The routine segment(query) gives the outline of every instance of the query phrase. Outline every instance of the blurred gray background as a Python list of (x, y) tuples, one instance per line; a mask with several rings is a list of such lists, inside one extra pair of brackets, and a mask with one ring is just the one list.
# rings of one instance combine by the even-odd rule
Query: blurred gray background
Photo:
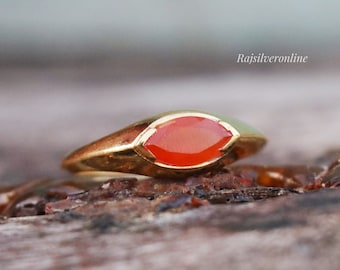
[[(71, 150), (152, 114), (175, 109), (193, 109), (228, 115), (242, 120), (262, 130), (268, 137), (270, 142), (262, 153), (245, 161), (256, 163), (310, 163), (326, 150), (340, 146), (339, 138), (340, 92), (339, 88), (340, 52), (339, 18), (340, 2), (332, 1), (255, 1), (208, 1), (38, 1), (30, 0), (25, 2), (13, 1), (1, 1), (0, 6), (0, 180), (5, 184), (18, 182), (40, 177), (62, 177), (66, 175), (59, 167), (62, 158)], [(262, 64), (252, 65), (236, 63), (237, 54), (263, 53), (270, 55), (288, 55), (295, 53), (308, 56), (308, 64)]]

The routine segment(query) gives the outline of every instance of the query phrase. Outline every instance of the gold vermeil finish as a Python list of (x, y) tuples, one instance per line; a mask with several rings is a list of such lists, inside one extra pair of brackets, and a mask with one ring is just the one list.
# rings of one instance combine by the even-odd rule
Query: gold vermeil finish
[[(261, 133), (239, 121), (228, 118), (219, 118), (215, 116), (201, 112), (195, 111), (176, 111), (155, 116), (136, 123), (87, 145), (77, 150), (63, 160), (62, 167), (72, 172), (101, 171), (109, 171), (138, 174), (154, 177), (178, 178), (200, 173), (219, 168), (229, 164), (241, 158), (243, 158), (255, 153), (263, 147), (266, 142), (266, 138)], [(147, 140), (156, 130), (158, 126), (171, 120), (185, 116), (194, 116), (203, 117), (217, 122), (223, 126), (232, 133), (233, 137), (221, 150), (224, 154), (220, 157), (203, 163), (192, 166), (172, 166), (156, 162), (156, 157), (142, 146)]]

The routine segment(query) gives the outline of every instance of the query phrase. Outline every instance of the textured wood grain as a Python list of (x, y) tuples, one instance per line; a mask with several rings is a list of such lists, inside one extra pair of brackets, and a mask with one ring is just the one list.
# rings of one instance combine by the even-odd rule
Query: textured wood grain
[(339, 262), (338, 251), (340, 247), (340, 237), (338, 226), (340, 219), (339, 211), (340, 203), (340, 190), (327, 190), (303, 195), (294, 195), (261, 202), (233, 205), (213, 205), (178, 214), (167, 213), (141, 219), (128, 229), (117, 226), (112, 216), (107, 229), (103, 230), (103, 221), (106, 225), (110, 217), (96, 217), (103, 220), (98, 222), (93, 219), (78, 219), (79, 217), (54, 216), (10, 219), (0, 224), (0, 261), (3, 269), (22, 269), (28, 267), (36, 269), (113, 269), (167, 269), (171, 268), (186, 269), (222, 269), (226, 268), (241, 269), (285, 269), (293, 268), (308, 269), (318, 269), (322, 266), (326, 269), (338, 269)]

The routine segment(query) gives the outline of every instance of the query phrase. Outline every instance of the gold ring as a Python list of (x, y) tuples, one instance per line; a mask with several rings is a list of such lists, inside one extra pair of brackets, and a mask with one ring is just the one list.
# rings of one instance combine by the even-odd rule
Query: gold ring
[(155, 116), (133, 124), (125, 128), (82, 147), (65, 158), (62, 164), (64, 168), (72, 172), (103, 171), (111, 171), (144, 175), (154, 177), (162, 177), (171, 178), (188, 176), (220, 168), (237, 160), (255, 153), (265, 145), (266, 139), (260, 132), (239, 121), (225, 117), (221, 118), (210, 114), (196, 111), (176, 111)]

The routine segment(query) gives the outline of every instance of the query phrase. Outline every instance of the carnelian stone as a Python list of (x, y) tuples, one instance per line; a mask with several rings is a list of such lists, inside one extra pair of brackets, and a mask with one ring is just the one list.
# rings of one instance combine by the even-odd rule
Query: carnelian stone
[(210, 161), (219, 157), (224, 154), (219, 150), (222, 148), (229, 142), (232, 137), (232, 132), (226, 129), (226, 128), (216, 121), (202, 117), (192, 116), (186, 116), (170, 120), (156, 127), (156, 132), (149, 137), (144, 144), (144, 147), (153, 154), (158, 162), (168, 165), (177, 166), (191, 166)]

